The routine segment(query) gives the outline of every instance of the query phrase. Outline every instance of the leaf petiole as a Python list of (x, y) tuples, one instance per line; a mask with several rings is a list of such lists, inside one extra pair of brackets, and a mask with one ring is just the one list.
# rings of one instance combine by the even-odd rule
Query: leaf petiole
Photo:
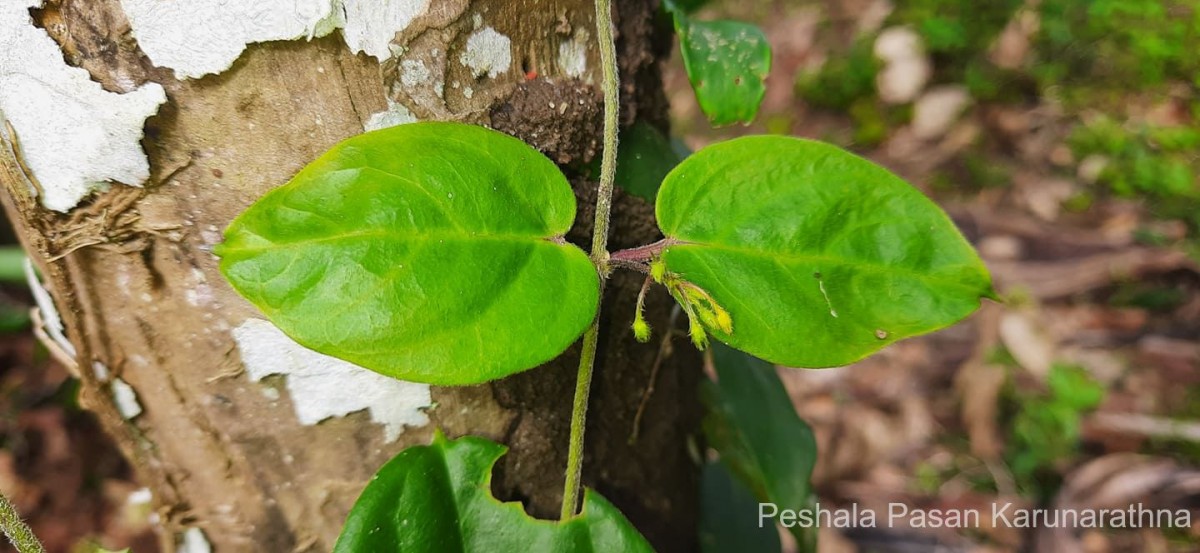
[(647, 263), (653, 259), (659, 257), (663, 250), (670, 246), (684, 243), (680, 241), (672, 238), (665, 238), (661, 240), (647, 245), (617, 251), (610, 254), (609, 258), (610, 262), (622, 262)]

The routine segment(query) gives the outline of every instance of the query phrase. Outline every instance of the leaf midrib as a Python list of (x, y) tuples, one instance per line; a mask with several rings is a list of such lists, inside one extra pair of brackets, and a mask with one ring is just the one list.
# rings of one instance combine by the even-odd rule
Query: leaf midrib
[[(736, 253), (758, 258), (771, 262), (780, 263), (784, 261), (826, 263), (845, 266), (879, 274), (900, 273), (924, 281), (954, 287), (974, 293), (977, 287), (964, 284), (957, 279), (920, 272), (906, 267), (867, 262), (860, 260), (827, 256), (753, 249), (731, 245), (684, 240), (680, 240), (677, 244), (666, 250), (664, 254), (672, 248), (691, 246), (698, 246), (715, 250)], [(973, 268), (969, 265), (954, 265), (946, 268)]]

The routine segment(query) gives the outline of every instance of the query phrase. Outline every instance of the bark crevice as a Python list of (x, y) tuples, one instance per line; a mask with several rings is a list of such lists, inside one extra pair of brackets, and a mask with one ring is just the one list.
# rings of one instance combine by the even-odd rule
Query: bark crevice
[[(511, 450), (497, 466), (494, 488), (501, 499), (520, 499), (535, 513), (551, 518), (557, 512), (567, 447), (569, 409), (577, 346), (547, 365), (489, 385), (434, 389), (429, 426), (407, 429), (396, 442), (385, 442), (382, 429), (360, 413), (307, 426), (297, 422), (288, 396), (270, 398), (269, 383), (247, 379), (230, 332), (249, 317), (263, 317), (223, 282), (211, 251), (226, 224), (253, 201), (340, 140), (362, 131), (365, 118), (387, 108), (389, 95), (419, 115), (492, 124), (529, 140), (566, 167), (580, 200), (580, 216), (588, 220), (595, 190), (582, 167), (595, 155), (600, 99), (588, 82), (597, 66), (595, 51), (588, 52), (587, 71), (578, 77), (560, 74), (556, 60), (563, 35), (595, 27), (589, 0), (441, 1), (397, 40), (423, 43), (405, 56), (443, 52), (443, 94), (402, 87), (400, 60), (381, 67), (372, 57), (351, 55), (338, 34), (316, 40), (252, 44), (226, 73), (180, 82), (166, 69), (152, 67), (135, 46), (117, 0), (50, 0), (38, 16), (71, 63), (87, 69), (103, 86), (121, 88), (121, 78), (162, 83), (171, 99), (147, 122), (144, 146), (151, 163), (151, 179), (144, 190), (115, 185), (64, 216), (38, 206), (10, 146), (0, 153), (0, 181), (5, 209), (45, 277), (79, 353), (83, 404), (97, 415), (154, 494), (154, 504), (164, 523), (163, 551), (173, 551), (176, 533), (194, 525), (203, 529), (217, 551), (329, 551), (351, 504), (373, 472), (403, 446), (428, 443), (434, 426), (453, 436), (470, 433), (506, 443)], [(584, 481), (618, 505), (661, 551), (693, 550), (697, 470), (684, 445), (699, 423), (697, 354), (682, 348), (663, 366), (637, 447), (627, 441), (658, 345), (636, 344), (627, 329), (640, 279), (617, 276), (605, 301), (604, 353), (597, 371), (585, 452)], [(652, 2), (617, 2), (624, 123), (639, 118), (663, 127), (666, 107), (657, 65), (670, 43)], [(473, 15), (513, 40), (513, 68), (498, 78), (468, 79), (455, 51), (475, 28)], [(617, 192), (612, 247), (634, 247), (659, 238), (649, 204)], [(120, 417), (107, 383), (96, 379), (91, 362), (100, 362), (133, 386), (145, 411), (131, 422)], [(665, 329), (671, 301), (661, 293), (648, 301), (647, 316), (656, 328)], [(575, 226), (568, 238), (586, 247), (591, 222)], [(478, 95), (461, 95), (468, 82)]]

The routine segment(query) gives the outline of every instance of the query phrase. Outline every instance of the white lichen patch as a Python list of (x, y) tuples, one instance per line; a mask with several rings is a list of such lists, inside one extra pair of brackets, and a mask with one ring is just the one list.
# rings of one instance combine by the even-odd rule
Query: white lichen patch
[(215, 300), (215, 294), (211, 285), (208, 283), (206, 275), (200, 269), (192, 268), (191, 273), (192, 286), (184, 291), (185, 299), (189, 304), (197, 307), (212, 304)]
[(148, 488), (144, 487), (131, 492), (127, 497), (127, 503), (134, 505), (149, 505), (153, 498), (152, 491)]
[(140, 47), (155, 65), (173, 69), (177, 78), (194, 78), (223, 71), (233, 63), (249, 43), (321, 36), (333, 31), (341, 21), (339, 12), (330, 0), (262, 0), (250, 2), (219, 0), (122, 0), (121, 4)]
[(429, 385), (392, 379), (350, 363), (307, 349), (289, 338), (275, 326), (264, 320), (250, 318), (232, 331), (248, 375), (256, 382), (272, 374), (284, 375), (297, 418), (301, 424), (314, 425), (325, 419), (367, 409), (373, 421), (383, 424), (387, 441), (394, 441), (406, 426), (422, 426), (430, 422), (424, 410), (432, 405)]
[(186, 530), (182, 535), (176, 551), (179, 553), (212, 553), (212, 547), (203, 532), (198, 528), (193, 527)]
[(7, 119), (15, 131), (25, 162), (43, 189), (42, 203), (46, 208), (66, 212), (93, 191), (106, 188), (111, 181), (139, 187), (149, 176), (149, 165), (140, 144), (145, 119), (154, 114), (166, 98), (163, 88), (153, 82), (126, 94), (108, 93), (82, 69), (66, 65), (61, 50), (45, 31), (34, 26), (28, 8), (41, 6), (43, 0), (6, 0), (0, 3), (0, 119)]
[(63, 323), (61, 317), (52, 297), (38, 277), (30, 260), (27, 257), (24, 261), (24, 267), (26, 278), (39, 313), (42, 326), (41, 330), (69, 357), (73, 359), (77, 356), (75, 346), (65, 336)]
[(397, 103), (388, 98), (388, 109), (372, 114), (364, 125), (364, 130), (368, 131), (380, 129), (417, 121), (416, 117), (403, 104)]
[(108, 381), (110, 377), (110, 372), (106, 365), (98, 361), (93, 361), (92, 368), (97, 381), (103, 383)]
[(509, 70), (512, 62), (511, 40), (506, 36), (498, 32), (492, 27), (488, 26), (472, 34), (467, 40), (465, 48), (460, 57), (460, 62), (471, 70), (476, 78), (485, 76), (493, 78)]
[(230, 67), (248, 44), (276, 40), (309, 39), (326, 35), (341, 27), (345, 41), (354, 52), (364, 52), (381, 60), (391, 57), (390, 44), (396, 34), (429, 9), (430, 0), (267, 0), (245, 1), (213, 0), (122, 0), (122, 5), (141, 48), (156, 65), (173, 69), (178, 78), (195, 78), (221, 72)]
[(401, 62), (400, 73), (401, 84), (407, 88), (413, 88), (426, 82), (430, 77), (430, 72), (422, 60), (416, 59), (406, 59)]
[(131, 386), (123, 380), (119, 378), (114, 378), (110, 385), (115, 405), (120, 415), (127, 420), (132, 420), (142, 413), (143, 409), (138, 400), (135, 392)]
[(355, 52), (364, 52), (382, 61), (391, 56), (390, 45), (396, 34), (406, 28), (417, 17), (429, 10), (431, 0), (340, 0), (345, 17), (343, 35), (348, 46)]
[(583, 76), (587, 69), (587, 54), (589, 46), (590, 35), (585, 29), (579, 29), (570, 40), (563, 40), (559, 45), (557, 63), (560, 71), (568, 77), (579, 78)]

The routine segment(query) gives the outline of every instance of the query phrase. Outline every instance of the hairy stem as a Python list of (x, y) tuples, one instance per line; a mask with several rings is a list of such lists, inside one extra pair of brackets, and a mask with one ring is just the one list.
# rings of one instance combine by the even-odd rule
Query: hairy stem
[(593, 367), (597, 346), (599, 330), (598, 322), (594, 322), (584, 334), (579, 371), (574, 394), (567, 468), (561, 513), (561, 519), (566, 520), (577, 512), (579, 497), (582, 463), (585, 424), (592, 377)]
[[(603, 283), (609, 273), (607, 244), (616, 164), (618, 124), (618, 87), (619, 83), (613, 27), (611, 0), (595, 0), (598, 39), (602, 69), (604, 104), (604, 131), (600, 178), (597, 195), (591, 253), (591, 258), (601, 276), (601, 295), (604, 288)], [(563, 520), (575, 515), (578, 507), (587, 410), (599, 332), (600, 313), (598, 307), (596, 316), (584, 336), (572, 411), (568, 457), (561, 514)]]
[(23, 522), (10, 501), (0, 493), (0, 528), (19, 553), (43, 553), (44, 549), (29, 527)]
[(615, 175), (618, 140), (618, 96), (619, 81), (611, 9), (611, 0), (595, 0), (597, 29), (602, 69), (604, 104), (603, 148), (597, 198), (591, 256), (603, 275), (607, 275), (607, 243)]

